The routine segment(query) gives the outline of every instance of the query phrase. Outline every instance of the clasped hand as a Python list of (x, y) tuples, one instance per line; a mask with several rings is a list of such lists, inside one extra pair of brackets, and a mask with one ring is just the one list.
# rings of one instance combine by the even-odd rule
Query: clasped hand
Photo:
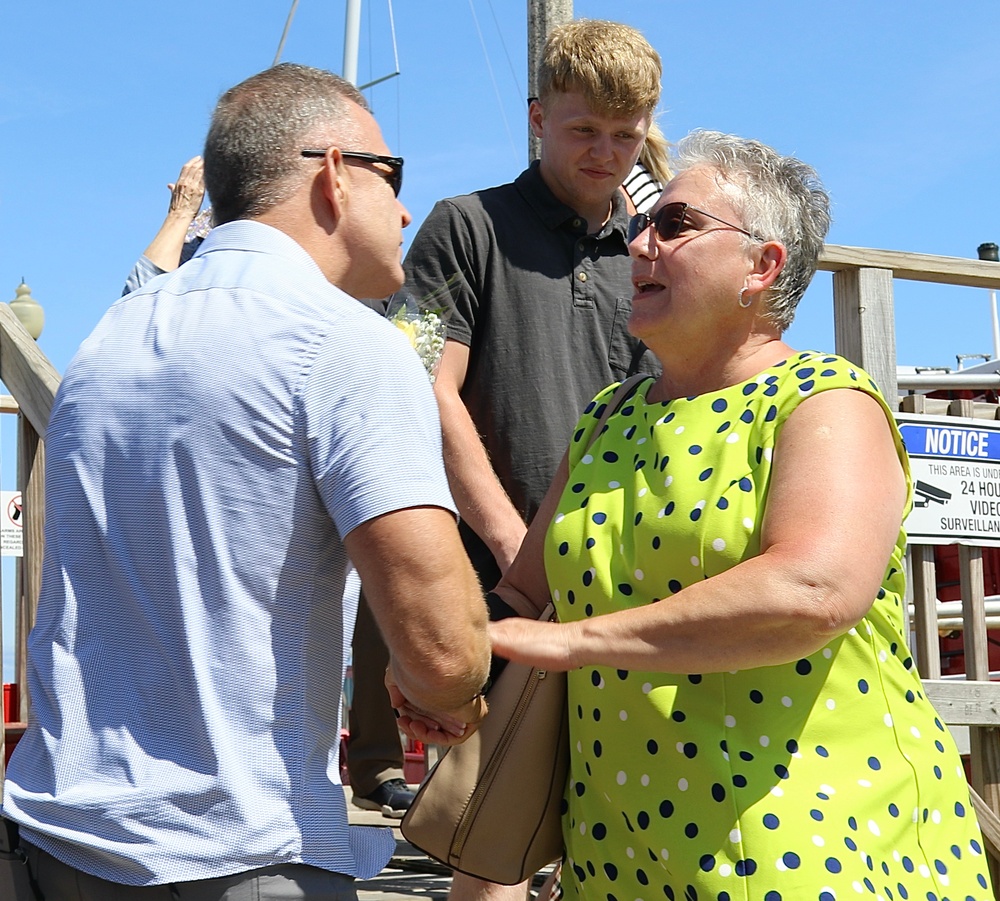
[(410, 738), (432, 744), (448, 747), (463, 743), (476, 731), (488, 712), (488, 705), (485, 697), (480, 693), (457, 709), (445, 712), (428, 711), (418, 708), (409, 701), (395, 682), (390, 666), (386, 671), (385, 682), (401, 731)]
[[(574, 668), (569, 640), (571, 631), (563, 624), (545, 622), (521, 617), (513, 617), (489, 624), (493, 653), (506, 659), (554, 671), (563, 671)], [(487, 699), (480, 693), (458, 709), (442, 712), (424, 710), (411, 703), (396, 683), (390, 666), (386, 671), (385, 683), (402, 732), (412, 739), (445, 746), (461, 744), (472, 735), (488, 712)]]

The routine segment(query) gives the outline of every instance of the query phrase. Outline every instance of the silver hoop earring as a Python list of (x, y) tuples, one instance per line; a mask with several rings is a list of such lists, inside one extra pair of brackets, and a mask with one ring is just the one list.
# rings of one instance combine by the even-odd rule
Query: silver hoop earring
[(744, 296), (747, 289), (748, 288), (744, 287), (740, 289), (738, 296), (738, 304), (741, 308), (746, 309), (750, 307), (752, 303), (752, 298), (747, 298)]

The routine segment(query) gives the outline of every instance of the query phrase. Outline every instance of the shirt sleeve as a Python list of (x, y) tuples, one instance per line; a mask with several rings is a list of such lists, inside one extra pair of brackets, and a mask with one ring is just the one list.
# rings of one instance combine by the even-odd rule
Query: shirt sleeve
[(442, 200), (435, 205), (418, 232), (404, 262), (406, 277), (404, 292), (409, 294), (421, 309), (438, 311), (446, 323), (448, 337), (467, 345), (471, 345), (482, 298), (481, 257), (485, 252), (483, 239), (477, 241), (469, 217), (451, 200)]
[(136, 262), (127, 277), (122, 297), (140, 288), (153, 278), (166, 272), (150, 260), (143, 254)]
[(438, 506), (457, 514), (444, 469), (438, 407), (426, 370), (402, 332), (387, 322), (374, 316), (356, 335), (357, 343), (346, 349), (343, 341), (327, 340), (317, 356), (304, 393), (306, 430), (313, 476), (324, 503), (343, 537), (362, 522), (396, 510), (420, 506)]
[(623, 183), (622, 187), (629, 196), (637, 212), (646, 213), (652, 208), (662, 191), (662, 187), (659, 182), (655, 180), (649, 171), (641, 162), (637, 162)]

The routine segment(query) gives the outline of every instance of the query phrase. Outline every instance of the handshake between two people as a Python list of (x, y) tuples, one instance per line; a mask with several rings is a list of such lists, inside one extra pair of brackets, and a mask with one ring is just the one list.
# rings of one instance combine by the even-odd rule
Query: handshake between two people
[[(444, 712), (421, 709), (410, 701), (398, 684), (391, 660), (385, 674), (385, 683), (402, 732), (412, 739), (449, 747), (462, 743), (475, 733), (488, 713), (486, 687), (458, 708)], [(525, 663), (552, 671), (565, 671), (575, 667), (565, 625), (519, 616), (488, 624), (493, 653), (510, 661)]]
[(412, 704), (397, 684), (391, 660), (385, 675), (385, 682), (401, 731), (411, 739), (448, 747), (460, 744), (473, 735), (489, 711), (485, 695), (482, 690), (460, 707), (445, 712), (423, 710)]

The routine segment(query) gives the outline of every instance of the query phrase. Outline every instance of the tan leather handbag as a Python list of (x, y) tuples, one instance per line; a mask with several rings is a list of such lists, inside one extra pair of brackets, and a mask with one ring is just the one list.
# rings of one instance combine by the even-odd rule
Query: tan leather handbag
[[(548, 672), (514, 662), (508, 663), (488, 694), (489, 712), (477, 732), (462, 744), (450, 749), (432, 770), (400, 824), (403, 836), (414, 846), (456, 870), (501, 884), (518, 884), (563, 854), (560, 808), (568, 764), (568, 732), (565, 672)], [(550, 603), (542, 618), (555, 618)]]
[[(563, 855), (561, 810), (568, 766), (568, 714), (565, 673), (544, 671), (510, 661), (488, 693), (489, 713), (478, 730), (465, 742), (448, 750), (425, 780), (401, 823), (402, 834), (411, 844), (453, 869), (488, 881), (503, 884), (518, 884)], [(645, 376), (635, 376), (625, 381), (614, 394), (592, 433), (591, 443), (601, 432), (607, 419), (621, 405)], [(544, 620), (556, 619), (550, 602), (540, 617)]]

